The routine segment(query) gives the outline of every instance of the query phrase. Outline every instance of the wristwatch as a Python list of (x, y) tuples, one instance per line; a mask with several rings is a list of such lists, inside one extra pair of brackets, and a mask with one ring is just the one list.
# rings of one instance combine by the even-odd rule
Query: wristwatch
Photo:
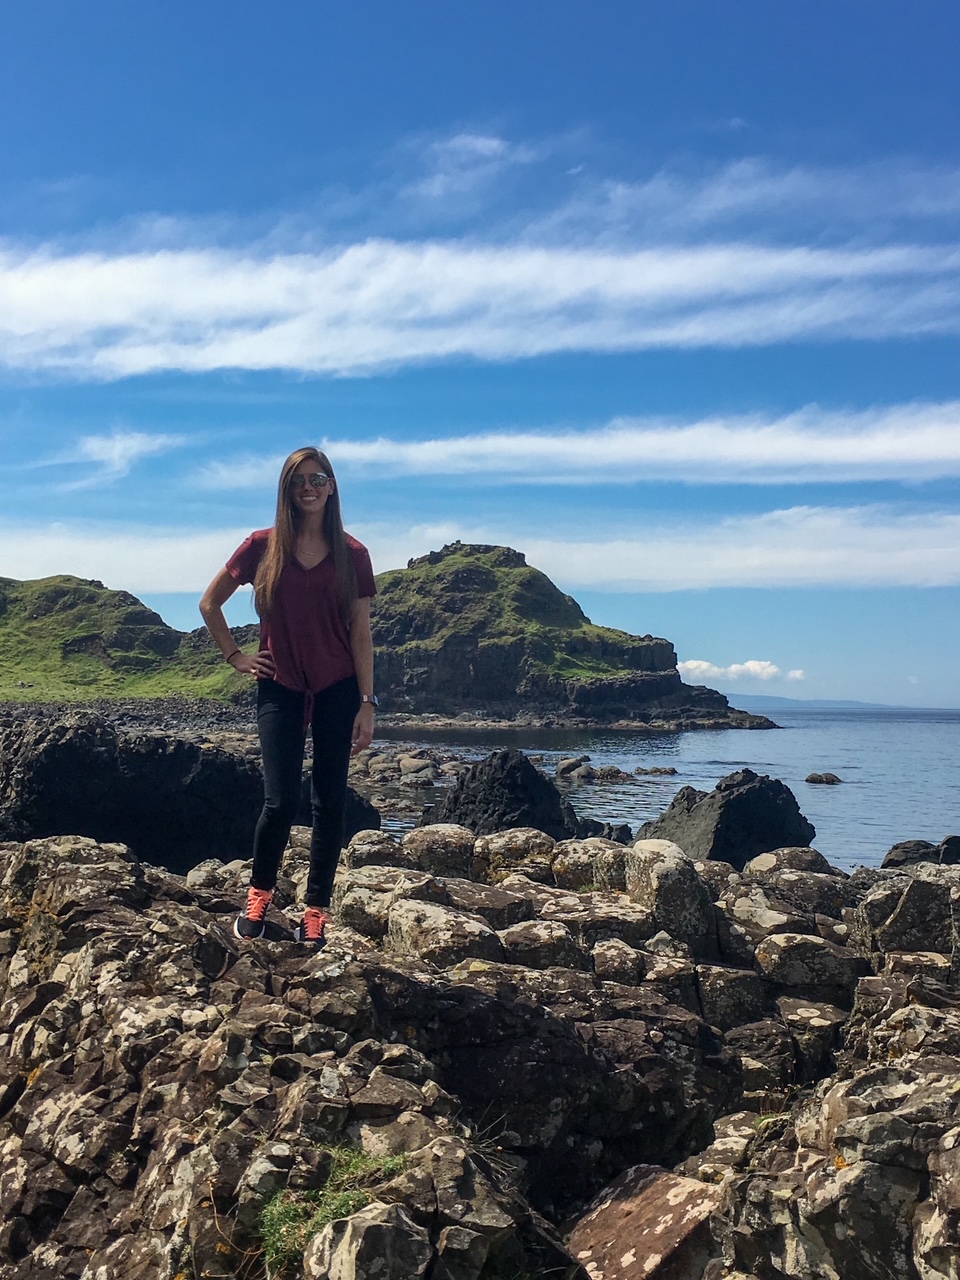
[(379, 700), (376, 695), (361, 694), (360, 700), (362, 704), (367, 703), (371, 704), (376, 708), (380, 707)]

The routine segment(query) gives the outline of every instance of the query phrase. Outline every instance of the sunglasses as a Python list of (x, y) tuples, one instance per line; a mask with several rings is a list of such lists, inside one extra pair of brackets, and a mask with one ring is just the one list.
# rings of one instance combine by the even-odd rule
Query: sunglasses
[(291, 487), (295, 489), (301, 489), (308, 480), (311, 487), (318, 489), (322, 489), (328, 484), (330, 477), (322, 472), (318, 472), (305, 477), (300, 473), (295, 473), (291, 476), (290, 483)]

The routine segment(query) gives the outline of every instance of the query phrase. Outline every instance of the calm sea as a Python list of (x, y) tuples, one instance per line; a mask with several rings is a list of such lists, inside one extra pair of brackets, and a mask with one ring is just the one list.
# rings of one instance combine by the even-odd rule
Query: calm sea
[[(651, 736), (627, 731), (449, 731), (417, 734), (421, 745), (450, 747), (477, 759), (497, 748), (515, 746), (540, 759), (540, 765), (551, 777), (558, 760), (571, 755), (589, 755), (594, 765), (613, 764), (630, 773), (637, 767), (674, 766), (679, 772), (673, 777), (636, 777), (628, 783), (587, 784), (571, 787), (568, 794), (578, 814), (612, 822), (627, 822), (632, 828), (660, 814), (683, 784), (709, 791), (722, 776), (744, 767), (781, 779), (795, 793), (802, 812), (816, 826), (816, 847), (837, 867), (877, 866), (892, 843), (912, 837), (938, 841), (948, 834), (960, 834), (960, 710), (872, 709), (779, 709), (768, 713), (782, 728), (768, 731), (726, 730)], [(833, 772), (843, 780), (840, 786), (811, 785), (803, 780), (812, 772)]]

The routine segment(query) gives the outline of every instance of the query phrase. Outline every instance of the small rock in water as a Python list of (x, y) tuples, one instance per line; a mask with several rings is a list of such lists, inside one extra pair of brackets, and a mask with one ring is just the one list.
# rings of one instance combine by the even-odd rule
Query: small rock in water
[(835, 785), (840, 784), (843, 780), (831, 772), (823, 773), (811, 773), (804, 780), (810, 784)]

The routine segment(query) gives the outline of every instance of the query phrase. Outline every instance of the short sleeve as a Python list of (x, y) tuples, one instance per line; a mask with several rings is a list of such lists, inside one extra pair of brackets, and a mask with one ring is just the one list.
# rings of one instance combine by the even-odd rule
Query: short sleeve
[(371, 561), (368, 549), (355, 540), (351, 539), (351, 548), (353, 552), (357, 584), (358, 598), (366, 598), (376, 596), (377, 590)]
[(270, 530), (259, 530), (251, 534), (231, 556), (225, 566), (228, 573), (241, 585), (252, 583), (266, 548)]

